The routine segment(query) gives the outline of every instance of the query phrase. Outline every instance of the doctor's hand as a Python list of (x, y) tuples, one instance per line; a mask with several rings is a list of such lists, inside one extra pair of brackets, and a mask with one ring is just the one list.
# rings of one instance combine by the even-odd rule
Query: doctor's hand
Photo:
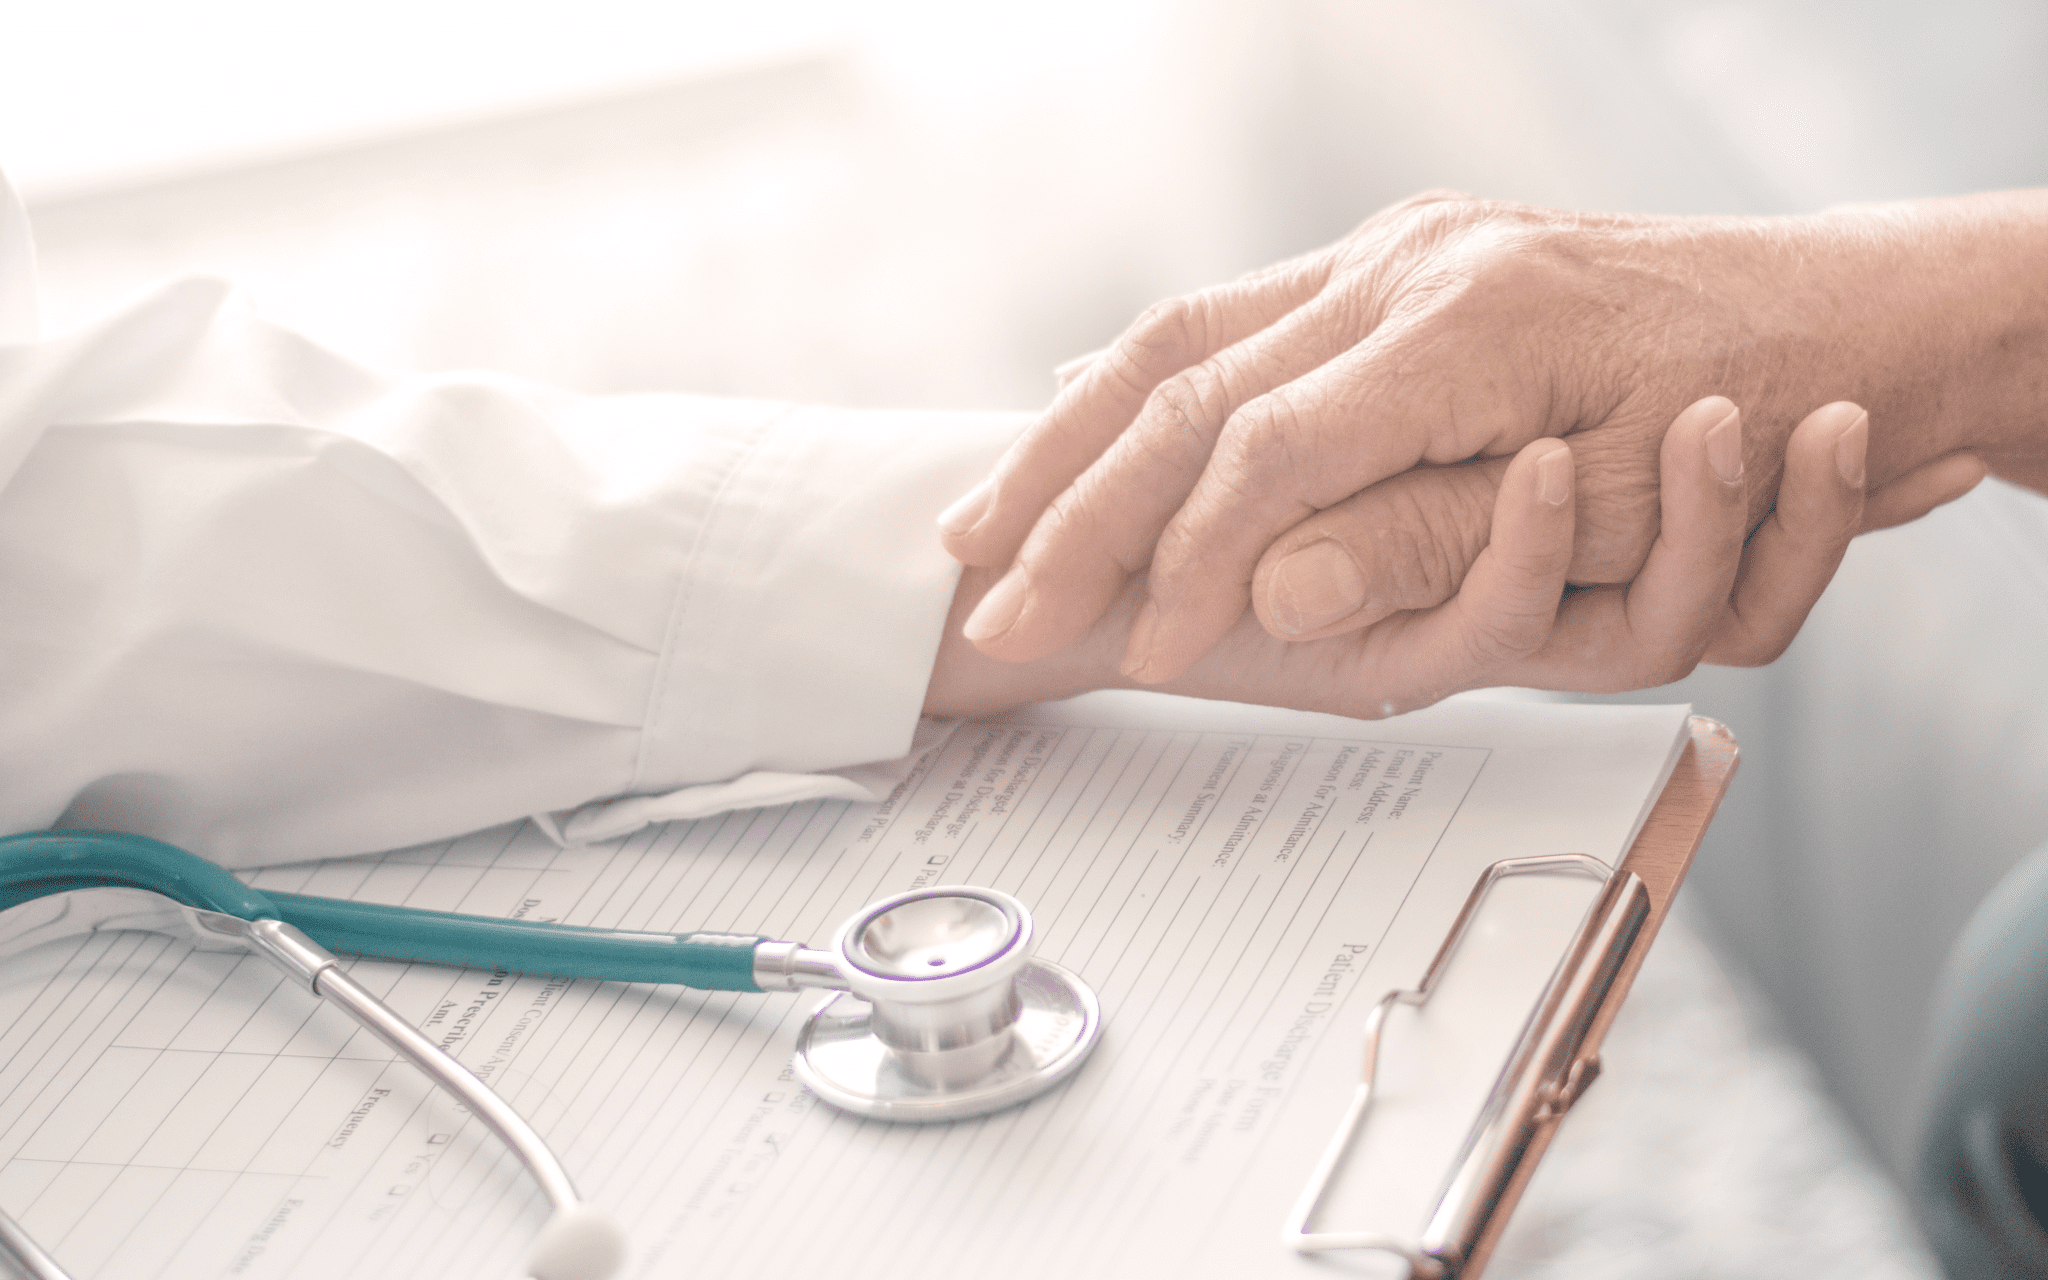
[[(1791, 434), (1773, 516), (1746, 539), (1750, 494), (1746, 476), (1723, 477), (1714, 458), (1742, 440), (1743, 422), (1731, 401), (1712, 396), (1687, 408), (1660, 438), (1659, 529), (1640, 570), (1628, 585), (1567, 588), (1579, 498), (1572, 448), (1556, 438), (1533, 442), (1502, 463), (1491, 493), (1488, 534), (1452, 598), (1431, 607), (1395, 613), (1370, 627), (1302, 642), (1276, 639), (1246, 614), (1209, 653), (1161, 686), (1169, 691), (1377, 718), (1423, 706), (1457, 691), (1506, 683), (1585, 692), (1652, 687), (1684, 676), (1699, 662), (1767, 663), (1788, 645), (1864, 520), (1866, 415), (1854, 404), (1832, 404), (1812, 414)], [(932, 715), (979, 715), (1021, 702), (1134, 683), (1117, 670), (1146, 587), (1136, 578), (1075, 646), (1024, 664), (994, 660), (977, 650), (960, 630), (999, 572), (968, 568), (955, 601), (925, 706)]]
[(1046, 656), (1088, 634), (1142, 571), (1148, 581), (1122, 669), (1150, 684), (1184, 673), (1254, 606), (1274, 636), (1307, 639), (1450, 599), (1487, 545), (1491, 499), (1513, 454), (1546, 435), (1571, 439), (1579, 499), (1566, 582), (1624, 584), (1647, 564), (1658, 526), (1661, 451), (1667, 423), (1701, 391), (1725, 386), (1749, 412), (1743, 448), (1723, 442), (1712, 462), (1721, 474), (1747, 476), (1748, 528), (1771, 512), (1792, 426), (1811, 405), (1848, 392), (1890, 427), (1867, 440), (1874, 524), (1907, 518), (1968, 490), (1985, 470), (1965, 449), (1999, 447), (1996, 427), (2024, 420), (2043, 343), (2015, 326), (2045, 277), (2037, 228), (2048, 201), (2024, 194), (1782, 219), (1685, 219), (1567, 213), (1442, 195), (1421, 197), (1380, 213), (1339, 244), (1240, 281), (1158, 305), (1072, 380), (986, 483), (941, 518), (947, 548), (968, 565), (1012, 566), (966, 626), (984, 653), (1015, 662)]

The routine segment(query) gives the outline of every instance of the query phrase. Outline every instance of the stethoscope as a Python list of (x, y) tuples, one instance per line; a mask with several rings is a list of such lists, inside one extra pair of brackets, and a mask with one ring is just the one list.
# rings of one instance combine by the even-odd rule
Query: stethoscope
[[(55, 832), (0, 837), (0, 911), (77, 889), (128, 889), (159, 896), (152, 909), (89, 918), (65, 898), (24, 936), (34, 941), (92, 930), (165, 926), (163, 899), (202, 946), (239, 948), (265, 957), (311, 993), (333, 1002), (459, 1100), (514, 1152), (541, 1187), (553, 1211), (529, 1258), (535, 1280), (605, 1280), (624, 1261), (625, 1236), (607, 1215), (583, 1201), (566, 1170), (534, 1129), (486, 1084), (348, 975), (333, 951), (405, 961), (749, 992), (834, 991), (806, 1020), (797, 1039), (793, 1065), (800, 1079), (821, 1099), (851, 1113), (893, 1121), (930, 1122), (977, 1116), (1028, 1100), (1073, 1073), (1100, 1038), (1100, 1010), (1093, 992), (1069, 970), (1030, 956), (1032, 917), (1017, 899), (992, 889), (959, 885), (918, 889), (874, 902), (841, 925), (827, 950), (752, 935), (644, 933), (475, 916), (254, 890), (217, 865), (159, 841), (119, 833)], [(1, 1211), (0, 1255), (37, 1280), (70, 1280), (66, 1271)]]

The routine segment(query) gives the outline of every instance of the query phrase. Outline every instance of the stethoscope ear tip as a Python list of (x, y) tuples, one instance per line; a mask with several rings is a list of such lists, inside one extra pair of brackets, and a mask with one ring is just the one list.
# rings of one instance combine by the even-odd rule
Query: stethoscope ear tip
[(620, 1226), (608, 1215), (589, 1204), (578, 1204), (555, 1211), (541, 1232), (530, 1255), (528, 1274), (535, 1280), (608, 1280), (622, 1268), (626, 1254), (626, 1235)]

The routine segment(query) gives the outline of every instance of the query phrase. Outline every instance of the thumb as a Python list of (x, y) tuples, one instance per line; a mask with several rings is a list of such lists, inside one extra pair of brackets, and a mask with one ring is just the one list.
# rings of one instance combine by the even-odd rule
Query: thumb
[(1415, 468), (1383, 481), (1295, 525), (1267, 549), (1253, 574), (1252, 603), (1262, 625), (1276, 638), (1293, 641), (1317, 639), (1367, 627), (1396, 612), (1432, 607), (1453, 597), (1488, 542), (1497, 493), (1512, 459), (1500, 458), (1452, 466)]

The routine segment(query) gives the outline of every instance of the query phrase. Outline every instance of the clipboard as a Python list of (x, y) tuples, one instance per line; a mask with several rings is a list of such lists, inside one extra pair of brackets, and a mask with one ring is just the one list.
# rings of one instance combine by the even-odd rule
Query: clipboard
[[(1692, 716), (1688, 742), (1628, 854), (1612, 871), (1590, 857), (1568, 854), (1502, 860), (1482, 873), (1417, 987), (1385, 993), (1368, 1018), (1360, 1084), (1282, 1231), (1282, 1244), (1304, 1254), (1369, 1249), (1405, 1256), (1415, 1280), (1478, 1280), (1564, 1115), (1599, 1074), (1600, 1049), (1737, 768), (1739, 749), (1732, 732), (1712, 719)], [(1317, 1218), (1330, 1183), (1356, 1145), (1358, 1132), (1373, 1102), (1379, 1030), (1395, 1004), (1425, 1004), (1496, 883), (1524, 874), (1593, 874), (1603, 884), (1508, 1058), (1465, 1142), (1422, 1232), (1415, 1240), (1322, 1228)]]
[[(1219, 737), (1215, 707), (1132, 693), (1018, 719), (949, 745), (890, 808), (814, 807), (718, 820), (567, 859), (531, 827), (376, 861), (270, 869), (257, 887), (345, 893), (501, 913), (517, 902), (553, 915), (578, 901), (664, 902), (674, 924), (761, 927), (760, 902), (786, 899), (794, 937), (873, 899), (876, 879), (936, 855), (911, 830), (942, 840), (956, 777), (985, 775), (1015, 743), (1004, 778), (1047, 781), (1010, 808), (1011, 835), (976, 840), (969, 856), (1029, 853), (1008, 882), (1064, 883), (1070, 927), (1121, 950), (1148, 919), (1157, 929), (1131, 948), (1130, 1009), (1162, 1011), (1124, 1076), (1106, 1056), (1050, 1101), (969, 1126), (917, 1129), (833, 1120), (789, 1085), (779, 1025), (804, 1011), (731, 996), (642, 1002), (639, 988), (423, 969), (410, 989), (416, 1018), (474, 1007), (499, 1021), (467, 1032), (479, 1060), (545, 1118), (582, 1106), (570, 1128), (635, 1159), (590, 1160), (576, 1171), (611, 1169), (657, 1270), (665, 1249), (730, 1271), (804, 1274), (850, 1256), (887, 1260), (905, 1275), (1152, 1275), (1155, 1247), (1171, 1244), (1183, 1275), (1303, 1277), (1332, 1269), (1282, 1248), (1277, 1231), (1357, 1081), (1357, 1030), (1383, 986), (1421, 973), (1488, 863), (1547, 850), (1588, 849), (1638, 870), (1650, 904), (1577, 1048), (1592, 1052), (1721, 790), (1671, 835), (1676, 797), (1702, 792), (1703, 758), (1733, 762), (1732, 739), (1675, 707), (1532, 707), (1474, 701), (1420, 712), (1382, 746), (1429, 744), (1455, 751), (1397, 831), (1327, 833), (1314, 858), (1289, 850), (1296, 892), (1250, 896), (1294, 830), (1278, 822), (1231, 894), (1209, 871), (1233, 829), (1220, 824), (1187, 867), (1154, 851), (1199, 795), (1234, 820), (1252, 804), (1293, 823), (1359, 730), (1356, 722), (1267, 709), (1233, 708)], [(380, 1064), (336, 1068), (287, 1001), (243, 1005), (250, 992), (203, 965), (177, 984), (155, 976), (189, 958), (150, 949), (84, 958), (96, 987), (65, 979), (65, 1009), (145, 996), (151, 1019), (114, 1046), (120, 1019), (86, 1020), (124, 1062), (207, 1068), (144, 1096), (59, 1034), (77, 1018), (51, 1019), (48, 1037), (69, 1074), (68, 1117), (30, 1154), (54, 1171), (142, 1135), (193, 1168), (192, 1196), (216, 1194), (219, 1159), (194, 1159), (232, 1114), (236, 1134), (326, 1160), (316, 1181), (252, 1182), (232, 1201), (161, 1197), (154, 1171), (126, 1199), (91, 1181), (37, 1238), (110, 1254), (130, 1239), (145, 1254), (167, 1239), (214, 1275), (259, 1243), (275, 1262), (347, 1277), (419, 1258), (420, 1274), (498, 1276), (516, 1264), (520, 1203), (501, 1194), (494, 1148), (463, 1156), (447, 1109), (358, 1108)], [(1445, 1110), (1431, 1170), (1443, 1170), (1597, 891), (1529, 882), (1553, 904), (1511, 999), (1462, 1074), (1461, 1115)], [(1259, 1108), (1223, 1090), (1266, 1063), (1312, 999), (1325, 1031), (1285, 1064), (1295, 1090)], [(1457, 1270), (1476, 1275), (1548, 1134), (1517, 1143)], [(1318, 999), (1332, 952), (1359, 942), (1391, 955), (1384, 980), (1340, 973), (1341, 1002)], [(266, 1054), (325, 1086), (316, 1097), (207, 1066), (227, 1052), (267, 1073)], [(271, 1224), (281, 1196), (300, 1186), (339, 1189), (298, 1236)], [(1586, 750), (1627, 775), (1607, 801), (1556, 763)], [(1308, 920), (1342, 902), (1373, 907), (1369, 934)], [(906, 832), (857, 858), (842, 855), (881, 818)], [(1293, 767), (1293, 792), (1265, 777), (1321, 737), (1316, 768)], [(707, 919), (686, 897), (706, 885), (731, 915)], [(384, 1216), (394, 1186), (424, 1192), (402, 1218)], [(1087, 1200), (1055, 1233), (1042, 1209)], [(1240, 772), (1236, 790), (1205, 781), (1220, 762)], [(843, 869), (832, 882), (806, 874), (826, 861)], [(1472, 825), (1442, 848), (1461, 812)], [(1134, 926), (1111, 935), (1112, 909)], [(792, 1225), (789, 1203), (816, 1208)], [(1484, 913), (1474, 939), (1502, 920)], [(345, 1147), (325, 1145), (353, 1121)], [(1663, 871), (1641, 860), (1662, 848)]]

